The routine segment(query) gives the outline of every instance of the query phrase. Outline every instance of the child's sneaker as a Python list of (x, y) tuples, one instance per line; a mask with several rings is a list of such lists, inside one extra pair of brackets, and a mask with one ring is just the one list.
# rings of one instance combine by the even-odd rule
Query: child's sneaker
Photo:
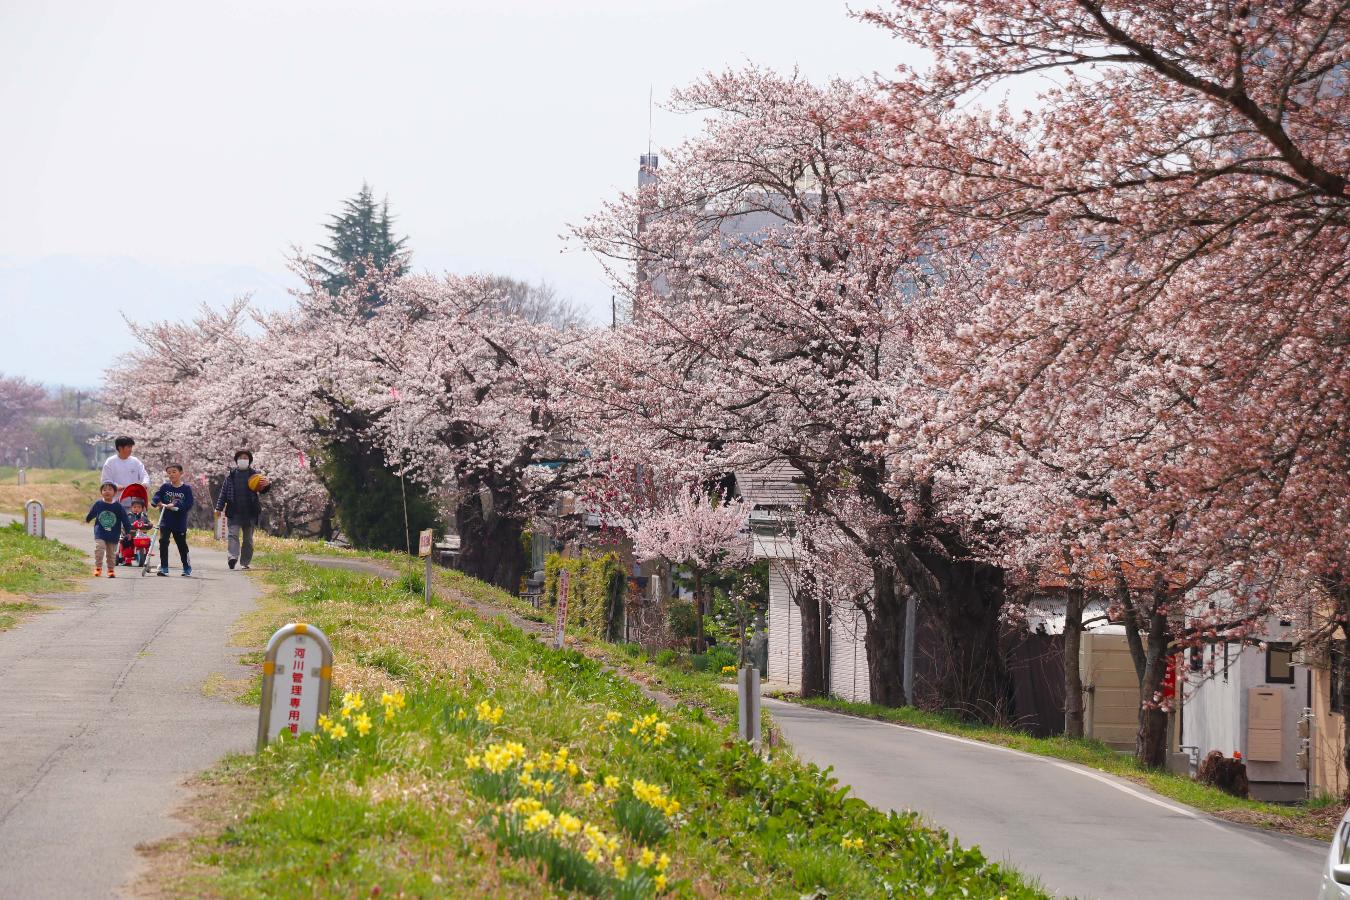
[(169, 573), (168, 566), (161, 566), (158, 570), (157, 575), (160, 577), (167, 577)]
[(116, 576), (115, 571), (110, 568), (107, 574), (107, 578), (115, 578)]
[(102, 573), (101, 567), (96, 567), (93, 572), (93, 576), (97, 578), (97, 577), (101, 577)]
[(181, 574), (183, 578), (191, 576), (192, 572), (191, 566), (185, 565)]

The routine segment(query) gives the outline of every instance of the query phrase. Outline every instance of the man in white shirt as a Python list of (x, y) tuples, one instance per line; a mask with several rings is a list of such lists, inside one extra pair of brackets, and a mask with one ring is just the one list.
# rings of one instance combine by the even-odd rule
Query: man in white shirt
[(119, 436), (114, 443), (116, 453), (105, 461), (102, 470), (102, 482), (112, 482), (117, 488), (117, 495), (120, 501), (124, 489), (132, 484), (149, 485), (148, 472), (138, 458), (131, 455), (135, 445), (134, 439), (128, 436)]

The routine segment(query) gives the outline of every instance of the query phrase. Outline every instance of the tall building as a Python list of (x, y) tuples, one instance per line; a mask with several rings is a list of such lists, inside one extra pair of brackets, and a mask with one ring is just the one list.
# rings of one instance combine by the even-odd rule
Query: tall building
[[(639, 236), (645, 228), (648, 220), (648, 211), (655, 209), (657, 202), (657, 187), (659, 180), (659, 156), (650, 152), (639, 156), (638, 191), (640, 209), (638, 223)], [(636, 289), (630, 319), (635, 322), (640, 318), (643, 307), (649, 303), (653, 290), (654, 275), (649, 271), (645, 253), (639, 248), (636, 264)]]

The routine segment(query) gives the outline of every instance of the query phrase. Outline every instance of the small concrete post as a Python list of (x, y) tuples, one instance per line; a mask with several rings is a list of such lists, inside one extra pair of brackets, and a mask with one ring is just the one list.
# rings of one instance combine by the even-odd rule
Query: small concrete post
[(26, 533), (31, 537), (45, 538), (45, 509), (43, 503), (36, 499), (30, 499), (25, 505), (25, 519)]
[(17, 483), (20, 487), (26, 485), (27, 481), (27, 473), (25, 468), (19, 467), (17, 474)]
[(432, 560), (434, 533), (430, 528), (421, 532), (419, 536), (419, 554), (424, 560), (424, 604), (430, 605), (433, 593), (432, 588)]
[(761, 743), (761, 707), (760, 674), (758, 668), (752, 665), (744, 665), (739, 669), (737, 678), (738, 698), (738, 734), (741, 739), (747, 741), (758, 751)]

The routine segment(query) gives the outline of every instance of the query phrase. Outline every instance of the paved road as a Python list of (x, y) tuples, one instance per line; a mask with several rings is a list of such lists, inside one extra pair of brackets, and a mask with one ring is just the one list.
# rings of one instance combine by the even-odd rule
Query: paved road
[[(0, 898), (95, 898), (112, 896), (136, 874), (138, 842), (159, 840), (183, 829), (170, 815), (184, 797), (181, 781), (230, 752), (248, 750), (255, 736), (256, 713), (232, 701), (204, 697), (203, 684), (212, 673), (239, 678), (238, 650), (226, 646), (235, 621), (254, 604), (255, 591), (247, 576), (226, 569), (223, 553), (200, 547), (193, 549), (194, 578), (139, 576), (139, 570), (120, 570), (117, 579), (100, 579), (90, 590), (49, 601), (58, 609), (36, 615), (0, 638)], [(93, 553), (90, 525), (49, 519), (48, 534)]]
[(1225, 823), (1094, 770), (940, 734), (858, 719), (767, 699), (763, 702), (799, 756), (822, 766), (833, 765), (840, 780), (852, 786), (856, 795), (883, 809), (915, 809), (968, 844), (978, 844), (991, 858), (1007, 860), (1057, 894), (1087, 898), (1179, 897), (1188, 900), (1250, 898), (1315, 898), (1327, 847), (1316, 842), (1270, 834)]

